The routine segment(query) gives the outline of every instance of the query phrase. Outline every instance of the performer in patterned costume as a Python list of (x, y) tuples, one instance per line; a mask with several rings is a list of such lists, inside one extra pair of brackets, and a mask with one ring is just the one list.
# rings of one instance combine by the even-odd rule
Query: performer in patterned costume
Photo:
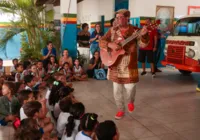
[[(115, 64), (108, 68), (108, 74), (107, 76), (109, 80), (113, 81), (113, 89), (115, 101), (118, 109), (118, 111), (115, 117), (116, 119), (120, 119), (124, 116), (125, 112), (124, 100), (123, 93), (123, 88), (125, 88), (126, 93), (126, 97), (128, 101), (128, 111), (133, 113), (134, 109), (134, 103), (136, 91), (136, 84), (139, 80), (138, 76), (137, 51), (137, 44), (140, 43), (140, 45), (138, 46), (146, 47), (149, 41), (149, 38), (146, 27), (143, 27), (140, 33), (140, 37), (137, 38), (128, 43), (124, 48), (126, 52), (125, 54), (121, 56)], [(133, 26), (128, 23), (130, 16), (130, 11), (129, 11), (125, 9), (122, 9), (118, 11), (117, 10), (114, 25), (102, 38), (100, 41), (100, 48), (109, 50), (110, 48), (113, 49), (121, 49), (121, 47), (116, 43), (121, 40), (125, 39), (132, 35), (132, 34), (138, 30), (138, 28)]]

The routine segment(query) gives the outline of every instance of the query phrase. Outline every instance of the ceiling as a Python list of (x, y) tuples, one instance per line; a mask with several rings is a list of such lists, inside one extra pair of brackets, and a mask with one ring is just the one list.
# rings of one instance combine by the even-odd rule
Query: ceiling
[[(60, 6), (60, 0), (37, 0), (37, 5), (49, 4), (53, 4), (55, 6)], [(77, 0), (77, 4), (78, 3), (84, 0)]]

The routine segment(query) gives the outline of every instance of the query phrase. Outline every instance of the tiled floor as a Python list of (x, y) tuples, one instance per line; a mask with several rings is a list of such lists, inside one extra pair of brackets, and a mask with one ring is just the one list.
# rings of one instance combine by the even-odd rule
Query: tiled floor
[[(112, 83), (109, 81), (102, 81), (90, 80), (87, 82), (75, 82), (74, 84), (75, 90), (74, 94), (78, 99), (84, 103), (88, 112), (96, 112), (99, 116), (99, 120), (101, 121), (109, 119), (115, 121), (119, 129), (120, 133), (120, 140), (200, 140), (200, 94), (196, 93), (195, 89), (198, 79), (200, 79), (200, 74), (196, 73), (189, 76), (180, 75), (178, 71), (165, 70), (161, 73), (157, 74), (157, 77), (154, 79), (151, 78), (151, 74), (140, 78), (140, 82), (137, 84), (136, 107), (135, 111), (131, 114), (127, 113), (123, 119), (118, 121), (114, 120), (114, 116), (117, 110), (115, 104), (113, 97), (112, 88)], [(0, 127), (0, 140), (9, 140), (9, 136), (13, 134), (12, 128), (4, 128)]]

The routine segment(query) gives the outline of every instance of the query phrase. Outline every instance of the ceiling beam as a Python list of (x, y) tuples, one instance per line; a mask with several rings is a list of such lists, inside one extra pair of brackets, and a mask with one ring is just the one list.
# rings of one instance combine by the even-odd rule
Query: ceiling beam
[(77, 3), (84, 1), (82, 0), (77, 0)]

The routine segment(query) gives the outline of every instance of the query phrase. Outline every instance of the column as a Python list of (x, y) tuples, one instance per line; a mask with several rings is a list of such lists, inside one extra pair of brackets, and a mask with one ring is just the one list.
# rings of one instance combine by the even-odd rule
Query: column
[(62, 46), (62, 50), (67, 49), (69, 50), (69, 53), (72, 58), (76, 58), (77, 56), (77, 1), (75, 0), (60, 0), (60, 11), (62, 16), (61, 19), (61, 36)]
[(115, 0), (115, 11), (118, 11), (120, 9), (128, 9), (129, 7), (129, 0)]

